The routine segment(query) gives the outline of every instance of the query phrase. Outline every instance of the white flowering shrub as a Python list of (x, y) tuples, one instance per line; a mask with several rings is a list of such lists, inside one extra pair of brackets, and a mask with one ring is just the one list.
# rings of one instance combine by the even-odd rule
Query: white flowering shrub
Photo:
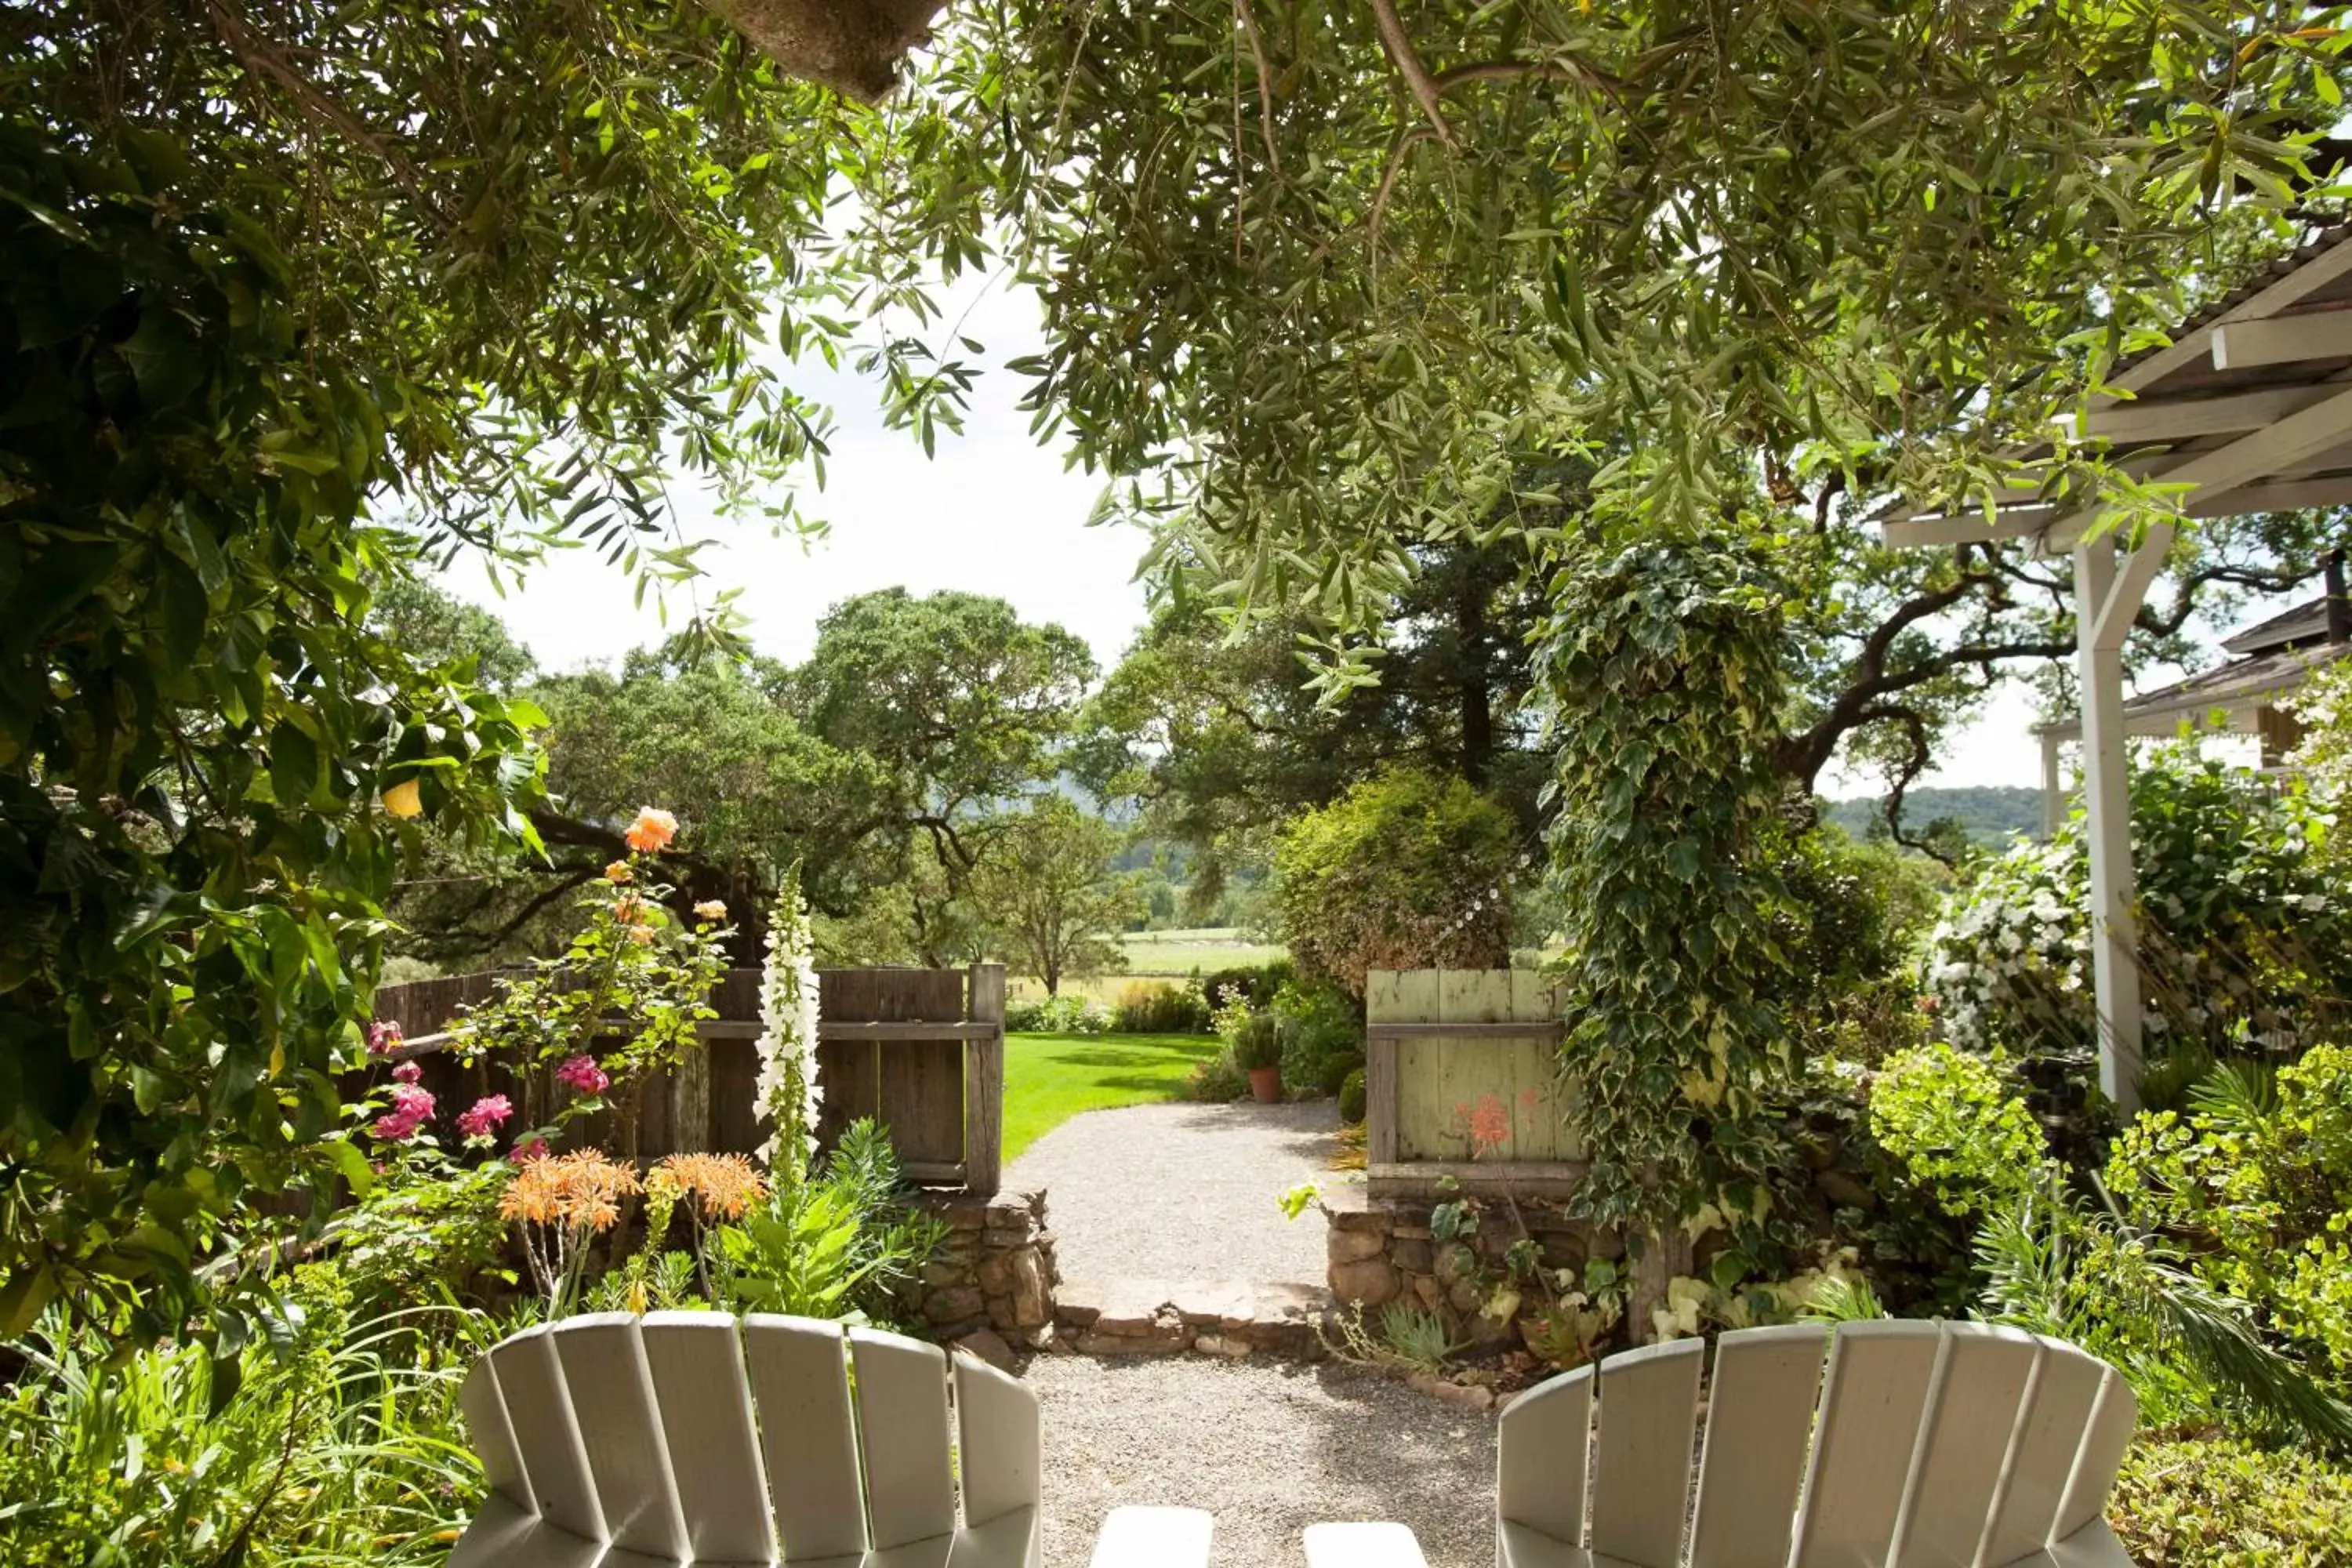
[[(2168, 747), (2134, 768), (2131, 832), (2138, 882), (2141, 967), (2153, 1057), (2197, 1047), (2219, 1055), (2284, 1050), (2341, 1026), (2352, 986), (2352, 906), (2324, 848), (2332, 819), (2298, 788), (2281, 793), (2258, 777)], [(1959, 1047), (2040, 1052), (2089, 1049), (2095, 1038), (2083, 823), (2078, 816), (2048, 845), (2020, 844), (1953, 894), (1930, 938), (1924, 978), (1945, 1037)]]
[(761, 1066), (754, 1094), (772, 1135), (759, 1153), (782, 1185), (793, 1185), (805, 1177), (815, 1152), (820, 1101), (816, 1068), (819, 996), (814, 961), (814, 937), (807, 910), (801, 897), (797, 864), (785, 875), (769, 929), (761, 993), (762, 1033), (757, 1044)]
[(2024, 1047), (2044, 1040), (2074, 1045), (2087, 1038), (2095, 1016), (2088, 993), (2090, 959), (2085, 906), (2087, 875), (2078, 832), (2070, 826), (2053, 844), (2021, 844), (1986, 868), (1971, 884), (1954, 892), (1930, 938), (1926, 984), (1946, 1039), (1961, 1047), (1982, 1050), (2000, 1042)]

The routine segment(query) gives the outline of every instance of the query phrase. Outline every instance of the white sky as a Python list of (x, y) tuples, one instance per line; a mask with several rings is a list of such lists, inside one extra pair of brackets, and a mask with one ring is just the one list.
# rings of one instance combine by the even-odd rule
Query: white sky
[[(1060, 449), (1037, 447), (1016, 404), (1024, 381), (996, 368), (1042, 346), (1034, 303), (1026, 294), (998, 287), (977, 296), (960, 330), (989, 349), (963, 436), (941, 435), (936, 458), (927, 460), (911, 435), (882, 428), (871, 387), (848, 372), (828, 375), (821, 364), (794, 370), (793, 385), (833, 405), (839, 416), (824, 491), (807, 494), (803, 509), (831, 522), (832, 533), (804, 549), (797, 539), (773, 539), (763, 527), (719, 522), (690, 495), (679, 498), (687, 534), (720, 542), (701, 557), (710, 584), (738, 586), (752, 644), (767, 656), (797, 662), (812, 649), (817, 619), (834, 604), (856, 594), (899, 584), (919, 595), (951, 587), (1003, 598), (1026, 620), (1057, 623), (1085, 638), (1107, 670), (1145, 620), (1145, 591), (1134, 574), (1146, 541), (1136, 529), (1087, 524), (1101, 488), (1100, 479), (1065, 469)], [(629, 647), (658, 642), (666, 632), (654, 602), (636, 608), (627, 579), (589, 552), (556, 555), (499, 597), (478, 562), (461, 561), (440, 580), (448, 590), (494, 611), (549, 670), (615, 663)], [(1925, 784), (2040, 786), (2031, 693), (2015, 682), (2000, 689), (1978, 721), (1955, 736)], [(1822, 791), (1834, 796), (1877, 792), (1874, 778), (1824, 775)], [(674, 604), (673, 624), (690, 612)]]

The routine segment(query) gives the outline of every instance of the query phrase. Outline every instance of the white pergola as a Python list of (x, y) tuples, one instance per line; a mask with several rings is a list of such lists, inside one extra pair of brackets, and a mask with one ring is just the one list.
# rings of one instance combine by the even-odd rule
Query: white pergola
[[(2108, 379), (2117, 394), (2096, 398), (2074, 440), (2106, 443), (2112, 465), (2132, 476), (2193, 487), (2179, 499), (2182, 516), (2210, 518), (2352, 504), (2352, 225), (2330, 230), (2183, 326), (2168, 347), (2141, 356)], [(1963, 510), (1898, 505), (1878, 520), (1889, 545), (1934, 547), (1990, 541), (2028, 541), (2040, 556), (2072, 555), (2077, 615), (2082, 745), (2102, 1089), (2127, 1113), (2137, 1109), (2144, 1034), (2130, 841), (2122, 650), (2126, 633), (2177, 535), (2173, 522), (2152, 523), (2135, 544), (2110, 529), (2090, 537), (2104, 510), (2098, 502), (2053, 503), (2037, 490), (2014, 489)], [(2055, 443), (2017, 453), (2024, 464), (2050, 458)]]

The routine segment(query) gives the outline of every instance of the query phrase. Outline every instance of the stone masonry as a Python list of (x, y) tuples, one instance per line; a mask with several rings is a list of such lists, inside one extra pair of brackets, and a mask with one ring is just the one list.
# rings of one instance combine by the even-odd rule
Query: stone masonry
[(1590, 1258), (1622, 1258), (1623, 1244), (1613, 1231), (1570, 1218), (1554, 1207), (1530, 1201), (1516, 1205), (1516, 1220), (1505, 1220), (1502, 1204), (1489, 1204), (1475, 1233), (1441, 1244), (1432, 1233), (1432, 1210), (1444, 1199), (1373, 1197), (1360, 1184), (1328, 1189), (1318, 1199), (1328, 1221), (1328, 1283), (1335, 1301), (1370, 1310), (1402, 1300), (1439, 1314), (1454, 1329), (1474, 1342), (1516, 1340), (1513, 1325), (1481, 1315), (1485, 1299), (1469, 1279), (1479, 1271), (1498, 1272), (1507, 1249), (1525, 1233), (1546, 1269), (1581, 1268)]
[(986, 1199), (964, 1193), (929, 1194), (919, 1200), (919, 1205), (940, 1217), (949, 1228), (946, 1241), (924, 1271), (920, 1301), (922, 1315), (940, 1342), (957, 1342), (990, 1330), (1008, 1345), (1045, 1349), (1055, 1340), (1056, 1270), (1053, 1237), (1045, 1225), (1045, 1193), (1004, 1191)]

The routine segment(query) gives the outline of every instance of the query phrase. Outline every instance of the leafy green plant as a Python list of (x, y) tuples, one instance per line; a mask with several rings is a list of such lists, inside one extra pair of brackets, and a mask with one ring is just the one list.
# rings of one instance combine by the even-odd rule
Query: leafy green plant
[(479, 1468), (465, 1444), (455, 1398), (467, 1362), (494, 1334), (478, 1314), (427, 1307), (361, 1321), (346, 1317), (331, 1270), (315, 1268), (261, 1320), (265, 1331), (234, 1361), (217, 1362), (194, 1343), (129, 1352), (52, 1312), (37, 1333), (16, 1343), (26, 1367), (0, 1399), (0, 1557), (22, 1568), (216, 1568), (242, 1562), (316, 1563), (324, 1568), (438, 1564), (484, 1493)]
[(1966, 1216), (2011, 1206), (2045, 1190), (2051, 1179), (2043, 1133), (1993, 1063), (1939, 1043), (1902, 1053), (1888, 1061), (1872, 1086), (1869, 1106), (1870, 1131), (1911, 1182), (1932, 1194), (1948, 1211)]
[(1840, 1275), (1826, 1278), (1812, 1288), (1798, 1315), (1804, 1321), (1830, 1323), (1874, 1321), (1889, 1316), (1867, 1279), (1857, 1275)]
[[(2274, 791), (2256, 777), (2168, 747), (2133, 767), (2131, 820), (2142, 931), (2139, 958), (2149, 1005), (2151, 1090), (2192, 1080), (2213, 1058), (2286, 1055), (2345, 1024), (2352, 999), (2352, 908), (2321, 847), (2329, 840), (2328, 820), (2303, 790)], [(1931, 937), (1926, 978), (1948, 1039), (1974, 1050), (2000, 1045), (2020, 1052), (2077, 1052), (2094, 1035), (2084, 819), (2077, 816), (2048, 845), (2022, 845), (1988, 865), (1950, 901)], [(2163, 1077), (2167, 1058), (2186, 1058), (2187, 1069)]]
[(1364, 1066), (1364, 1037), (1360, 1007), (1335, 984), (1291, 983), (1280, 986), (1268, 1010), (1275, 1018), (1281, 1038), (1281, 1067), (1285, 1087), (1294, 1094), (1337, 1093), (1348, 1074)]
[(1438, 1313), (1415, 1306), (1391, 1302), (1381, 1309), (1381, 1336), (1393, 1362), (1416, 1371), (1433, 1373), (1442, 1371), (1445, 1363), (1465, 1347), (1452, 1339), (1444, 1321)]
[(1198, 981), (1188, 981), (1181, 984), (1141, 982), (1125, 986), (1113, 1016), (1112, 1032), (1141, 1034), (1191, 1033), (1207, 1034), (1212, 1028), (1212, 1009)]
[(1282, 1037), (1278, 1020), (1269, 1013), (1255, 1013), (1243, 1021), (1231, 1037), (1231, 1048), (1234, 1065), (1244, 1072), (1278, 1068), (1282, 1059)]
[(1338, 1098), (1339, 1114), (1343, 1122), (1351, 1125), (1362, 1124), (1367, 1115), (1368, 1094), (1364, 1068), (1360, 1067), (1349, 1071), (1340, 1088)]
[(738, 1223), (721, 1226), (711, 1236), (715, 1294), (731, 1310), (788, 1313), (890, 1324), (902, 1319), (902, 1299), (944, 1239), (945, 1228), (936, 1217), (908, 1206), (899, 1163), (882, 1128), (864, 1118), (845, 1131), (833, 1152), (811, 1181), (772, 1190), (766, 1203)]
[(2228, 1295), (2263, 1305), (2268, 1323), (2326, 1368), (2337, 1388), (2352, 1389), (2352, 1048), (2324, 1045), (2274, 1072), (2255, 1063), (2221, 1063), (2194, 1088), (2187, 1115), (2163, 1112), (2144, 1116), (2117, 1141), (2106, 1170), (2106, 1187), (2133, 1224), (2161, 1235), (2186, 1252), (2199, 1278)]
[(1213, 1009), (1223, 1008), (1237, 1000), (1253, 1008), (1269, 1007), (1281, 988), (1296, 980), (1297, 967), (1289, 959), (1278, 959), (1265, 963), (1230, 966), (1213, 970), (1199, 977), (1200, 989)]
[(1229, 1103), (1250, 1091), (1247, 1079), (1235, 1061), (1229, 1043), (1211, 1058), (1197, 1064), (1187, 1080), (1186, 1092), (1188, 1098), (1206, 1103)]
[(1013, 1032), (1096, 1035), (1110, 1032), (1115, 1020), (1112, 1011), (1102, 1005), (1072, 992), (1032, 1002), (1009, 1004), (1006, 1014), (1006, 1028)]
[(2133, 1446), (2121, 1468), (2107, 1513), (2132, 1561), (2142, 1568), (2336, 1568), (2352, 1540), (2352, 1473), (2315, 1455), (2291, 1449), (2269, 1450), (2233, 1438), (2150, 1436)]
[(1561, 1051), (1581, 1085), (1568, 1115), (1591, 1158), (1575, 1201), (1590, 1218), (1632, 1229), (1635, 1245), (1672, 1258), (1683, 1222), (1710, 1206), (1731, 1224), (1741, 1247), (1759, 1247), (1783, 1143), (1769, 1100), (1798, 1075), (1778, 997), (1790, 984), (1790, 961), (1774, 932), (1774, 912), (1785, 896), (1765, 841), (1780, 801), (1769, 758), (1783, 689), (1782, 588), (1765, 555), (1730, 538), (1687, 537), (1581, 554), (1559, 573), (1536, 665), (1543, 700), (1551, 705), (1558, 811), (1549, 831), (1556, 895), (1565, 917), (1567, 1023)]

